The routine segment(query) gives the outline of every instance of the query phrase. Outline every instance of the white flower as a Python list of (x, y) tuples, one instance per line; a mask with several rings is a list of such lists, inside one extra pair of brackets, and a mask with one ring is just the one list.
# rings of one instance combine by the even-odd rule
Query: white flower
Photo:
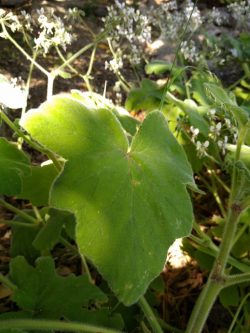
[(196, 149), (198, 153), (199, 158), (200, 157), (204, 157), (203, 156), (207, 155), (206, 151), (209, 145), (209, 141), (207, 139), (206, 141), (202, 143), (199, 141), (197, 141), (196, 145)]
[(226, 146), (228, 142), (228, 136), (226, 136), (225, 135), (224, 140), (218, 140), (218, 145), (221, 150), (222, 150), (222, 154), (225, 155), (226, 150)]
[(222, 126), (222, 124), (223, 123), (219, 122), (214, 126), (212, 126), (214, 125), (210, 126), (210, 131), (213, 137), (216, 138), (220, 135), (221, 130)]

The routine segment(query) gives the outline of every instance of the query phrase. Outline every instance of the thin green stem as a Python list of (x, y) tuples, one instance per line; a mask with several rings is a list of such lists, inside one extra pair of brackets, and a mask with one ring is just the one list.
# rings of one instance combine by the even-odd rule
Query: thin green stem
[(198, 0), (196, 0), (193, 5), (192, 11), (191, 11), (188, 19), (182, 33), (180, 37), (180, 41), (177, 47), (175, 54), (170, 70), (170, 74), (167, 79), (167, 80), (163, 93), (160, 105), (160, 111), (162, 111), (164, 103), (165, 97), (169, 89), (170, 84), (171, 82), (170, 78), (174, 67), (180, 50), (183, 39), (182, 38), (186, 33), (189, 23), (193, 14), (195, 8), (197, 4)]
[(138, 302), (148, 321), (154, 333), (163, 333), (163, 331), (156, 317), (148, 303), (145, 298), (145, 297), (142, 296), (139, 300)]
[(0, 283), (1, 283), (10, 289), (14, 291), (15, 290), (17, 289), (16, 285), (11, 282), (13, 281), (10, 281), (7, 277), (0, 273)]
[[(130, 86), (129, 84), (118, 69), (114, 68), (113, 69), (113, 70), (119, 80), (121, 84), (121, 85), (126, 92), (129, 92), (131, 87)], [(114, 59), (117, 60), (117, 56), (113, 48), (110, 38), (107, 38), (108, 45)]]
[[(189, 239), (194, 242), (193, 246), (203, 253), (207, 254), (215, 258), (217, 257), (219, 250), (219, 249), (213, 242), (209, 242), (205, 240), (199, 238), (193, 235), (191, 235), (190, 234)], [(239, 270), (243, 272), (250, 272), (250, 267), (249, 265), (239, 261), (231, 256), (229, 256), (228, 259), (228, 263)]]
[(0, 224), (5, 224), (10, 226), (14, 226), (28, 228), (34, 228), (32, 229), (39, 227), (39, 224), (31, 223), (27, 223), (18, 221), (14, 220), (16, 221), (8, 220), (0, 220)]
[(245, 73), (241, 78), (237, 80), (226, 89), (231, 90), (233, 89), (240, 84), (241, 81), (249, 77), (249, 74), (247, 73)]
[(172, 333), (184, 333), (184, 331), (175, 327), (174, 327), (171, 325), (160, 319), (159, 318), (159, 322), (161, 326), (163, 329)]
[(245, 232), (246, 230), (249, 226), (248, 224), (244, 224), (236, 234), (234, 238), (232, 246), (233, 246), (237, 243), (240, 238)]
[(211, 172), (213, 176), (216, 180), (224, 189), (227, 193), (230, 193), (230, 188), (222, 181), (220, 177), (218, 177), (218, 176), (215, 171), (216, 170), (211, 170)]
[[(87, 262), (84, 256), (82, 254), (81, 256), (82, 262), (84, 270), (84, 271), (87, 275), (88, 279), (91, 284), (95, 283), (94, 282), (91, 275)], [(69, 242), (63, 237), (61, 235), (60, 240), (60, 242), (65, 246), (69, 248), (74, 254), (79, 256), (79, 253), (76, 247)]]
[(0, 320), (0, 331), (2, 330), (6, 331), (11, 329), (28, 330), (37, 330), (44, 331), (51, 330), (67, 332), (84, 332), (82, 333), (90, 332), (97, 333), (95, 332), (104, 333), (119, 333), (119, 331), (112, 329), (101, 327), (75, 322), (67, 322), (52, 320), (28, 319), (11, 319), (7, 320)]
[(8, 32), (3, 22), (4, 21), (1, 21), (1, 25), (4, 33), (8, 39), (9, 39), (11, 43), (15, 45), (15, 46), (30, 62), (35, 66), (44, 74), (48, 77), (51, 74), (46, 70), (30, 56), (12, 37)]
[(219, 195), (215, 181), (214, 176), (213, 178), (213, 173), (211, 172), (212, 191), (212, 193), (220, 209), (221, 213), (223, 217), (226, 217), (227, 214), (225, 209), (222, 203), (222, 201)]
[(250, 282), (250, 272), (248, 273), (236, 274), (229, 276), (225, 276), (225, 287), (231, 286), (237, 284), (246, 282)]
[(5, 208), (18, 215), (21, 217), (22, 217), (27, 221), (31, 222), (32, 223), (37, 223), (37, 220), (33, 217), (24, 212), (24, 211), (17, 208), (9, 203), (8, 203), (4, 200), (0, 198), (0, 205), (1, 205)]
[(205, 185), (206, 187), (210, 192), (213, 196), (220, 210), (222, 216), (224, 217), (226, 216), (226, 212), (223, 206), (219, 195), (218, 194), (217, 189), (214, 183), (211, 186), (208, 182), (202, 175), (199, 175), (199, 176), (201, 180)]
[(250, 296), (250, 291), (249, 293), (245, 295), (241, 301), (241, 302), (234, 316), (233, 321), (232, 321), (230, 326), (228, 330), (228, 333), (231, 333), (238, 317), (246, 301)]
[(73, 55), (68, 59), (61, 65), (54, 71), (59, 71), (61, 70), (70, 64), (81, 55), (93, 47), (96, 47), (101, 40), (103, 40), (106, 35), (106, 32), (102, 32), (104, 33), (99, 34), (96, 38), (94, 42), (88, 44), (82, 48)]
[(92, 51), (91, 55), (88, 69), (86, 73), (83, 77), (86, 83), (88, 90), (91, 91), (93, 90), (89, 82), (89, 78), (93, 67), (96, 51), (96, 48), (98, 47), (95, 46)]
[[(29, 70), (28, 77), (26, 82), (25, 91), (26, 97), (26, 101), (28, 101), (29, 92), (30, 88), (31, 80), (34, 67), (34, 63), (32, 61), (29, 68)], [(33, 59), (35, 62), (38, 53), (37, 48), (36, 48), (33, 54), (32, 60)], [(26, 111), (27, 103), (26, 104), (22, 109), (21, 116), (23, 116), (24, 115)]]

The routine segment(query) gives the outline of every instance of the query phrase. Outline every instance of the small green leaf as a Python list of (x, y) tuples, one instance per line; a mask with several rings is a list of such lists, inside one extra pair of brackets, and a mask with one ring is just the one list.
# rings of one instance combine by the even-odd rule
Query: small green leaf
[(127, 98), (125, 105), (126, 109), (130, 111), (137, 111), (141, 110), (150, 111), (155, 110), (160, 107), (159, 106), (161, 101), (163, 90), (154, 82), (150, 80), (146, 79), (144, 79), (141, 83), (141, 87), (135, 89), (130, 92)]
[(173, 75), (174, 75), (180, 71), (180, 70), (184, 70), (184, 67), (182, 67), (172, 66), (172, 63), (169, 63), (165, 61), (159, 60), (155, 60), (149, 63), (145, 66), (145, 70), (146, 74), (155, 74), (159, 75), (171, 70)]
[(51, 208), (46, 215), (48, 216), (47, 219), (46, 223), (36, 236), (36, 237), (33, 241), (32, 245), (37, 249), (41, 251), (46, 250), (50, 250), (59, 242), (61, 234), (62, 229), (65, 224), (70, 223), (74, 225), (75, 221), (74, 220), (74, 215), (68, 212)]
[(234, 96), (230, 95), (221, 87), (217, 84), (211, 83), (205, 83), (204, 85), (206, 89), (207, 95), (207, 96), (211, 98), (215, 104), (216, 104), (220, 107), (224, 107), (234, 115), (238, 122), (242, 125), (246, 124), (248, 120), (248, 114), (244, 109), (237, 105)]
[[(32, 244), (32, 243), (38, 233), (40, 229), (39, 226), (33, 227), (29, 227), (31, 228), (16, 225), (15, 226), (11, 226), (11, 231), (12, 233), (11, 238), (11, 242), (10, 253), (12, 258), (21, 255), (23, 255), (29, 263), (33, 263), (37, 258), (39, 255), (40, 257), (40, 253)], [(29, 222), (21, 216), (17, 215), (12, 221), (19, 222), (31, 223), (33, 222)], [(24, 211), (31, 216), (34, 217), (34, 215), (33, 211)]]
[(109, 111), (104, 109), (96, 110), (87, 109), (81, 102), (65, 96), (56, 96), (36, 110), (28, 112), (20, 123), (35, 139), (67, 160), (63, 172), (54, 182), (51, 193), (51, 205), (59, 209), (68, 210), (75, 214), (77, 220), (76, 237), (80, 252), (85, 255), (95, 264), (120, 300), (127, 305), (134, 303), (145, 291), (149, 284), (161, 271), (164, 264), (168, 248), (175, 239), (186, 235), (190, 232), (193, 218), (191, 202), (185, 185), (195, 186), (190, 166), (183, 150), (170, 131), (163, 115), (159, 112), (152, 112), (144, 121), (130, 144), (117, 118)]
[(23, 184), (21, 193), (18, 196), (18, 198), (25, 199), (29, 200), (33, 205), (38, 206), (44, 206), (48, 205), (49, 193), (52, 183), (58, 174), (58, 172), (52, 163), (48, 165), (41, 166), (31, 166), (31, 174), (27, 176), (22, 178)]
[(183, 108), (184, 112), (188, 115), (190, 123), (194, 127), (199, 129), (200, 133), (207, 137), (209, 132), (209, 125), (208, 123), (199, 112), (198, 109), (199, 111), (198, 107), (194, 101), (190, 99), (188, 99), (184, 101), (184, 106)]
[(236, 307), (239, 304), (240, 298), (238, 287), (234, 285), (227, 288), (222, 289), (222, 290), (220, 293), (219, 298), (222, 305), (226, 308), (230, 307), (228, 306), (232, 306)]
[(30, 172), (30, 167), (29, 158), (13, 144), (9, 143), (5, 138), (0, 138), (0, 175), (1, 173), (0, 182), (0, 194), (4, 194), (9, 196), (17, 194), (21, 192), (22, 186), (22, 176), (27, 176)]
[(69, 73), (65, 71), (60, 70), (58, 73), (59, 76), (65, 79), (69, 79), (72, 78), (72, 75)]

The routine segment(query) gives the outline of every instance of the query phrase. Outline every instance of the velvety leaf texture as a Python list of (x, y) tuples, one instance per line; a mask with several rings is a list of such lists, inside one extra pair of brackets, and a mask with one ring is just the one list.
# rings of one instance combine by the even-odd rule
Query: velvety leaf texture
[(144, 121), (130, 144), (120, 123), (110, 111), (104, 109), (91, 110), (68, 95), (55, 97), (37, 110), (31, 110), (21, 121), (22, 126), (38, 141), (62, 156), (67, 160), (63, 171), (54, 183), (51, 193), (51, 203), (54, 207), (69, 210), (75, 214), (77, 220), (76, 235), (79, 250), (91, 260), (102, 274), (120, 301), (127, 305), (134, 303), (145, 291), (150, 283), (161, 271), (164, 265), (168, 248), (175, 239), (189, 234), (192, 222), (192, 206), (186, 188), (187, 184), (194, 186), (191, 168), (183, 150), (170, 131), (163, 115), (159, 112), (151, 112)]

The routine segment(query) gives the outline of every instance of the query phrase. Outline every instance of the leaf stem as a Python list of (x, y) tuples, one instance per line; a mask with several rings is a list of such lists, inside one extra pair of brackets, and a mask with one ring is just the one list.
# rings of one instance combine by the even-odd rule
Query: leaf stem
[(226, 287), (241, 283), (248, 282), (250, 281), (250, 272), (248, 273), (236, 274), (229, 276), (225, 276), (225, 287)]
[(241, 311), (243, 306), (246, 301), (250, 296), (250, 291), (249, 293), (245, 295), (240, 304), (234, 316), (233, 321), (232, 321), (230, 326), (228, 330), (228, 333), (231, 333), (238, 317)]
[(0, 220), (0, 224), (5, 224), (11, 226), (23, 227), (28, 228), (36, 228), (40, 225), (38, 224), (21, 222), (17, 221), (7, 220)]
[(11, 43), (15, 45), (15, 46), (30, 62), (34, 65), (44, 74), (48, 77), (51, 74), (46, 70), (30, 56), (11, 36), (8, 32), (3, 22), (1, 20), (1, 25), (4, 33), (8, 39), (9, 39)]
[(29, 215), (23, 211), (17, 208), (9, 203), (8, 203), (4, 200), (0, 198), (0, 205), (1, 205), (7, 209), (23, 218), (27, 221), (31, 222), (32, 223), (36, 223), (37, 225), (37, 220), (33, 217)]
[(163, 333), (163, 331), (156, 317), (151, 308), (146, 300), (144, 296), (141, 296), (138, 302), (148, 321), (154, 333)]
[(28, 330), (39, 330), (44, 331), (51, 330), (67, 332), (90, 332), (97, 333), (95, 332), (104, 333), (117, 333), (122, 332), (113, 329), (95, 326), (87, 324), (75, 322), (67, 322), (52, 320), (28, 319), (12, 319), (8, 320), (0, 320), (0, 333), (2, 329), (4, 331), (13, 329)]
[(17, 286), (11, 282), (8, 278), (1, 273), (0, 274), (0, 282), (4, 285), (10, 289), (14, 291), (15, 290), (17, 289)]

